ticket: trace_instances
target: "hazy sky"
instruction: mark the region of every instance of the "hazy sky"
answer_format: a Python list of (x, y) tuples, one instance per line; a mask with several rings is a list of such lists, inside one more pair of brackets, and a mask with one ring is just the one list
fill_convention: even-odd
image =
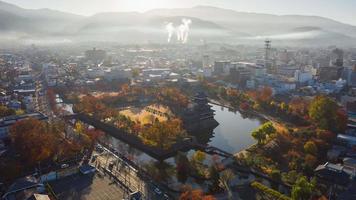
[(277, 14), (293, 14), (314, 15), (326, 17), (350, 24), (356, 25), (356, 0), (3, 0), (5, 1), (16, 4), (25, 8), (50, 8), (85, 15), (91, 15), (99, 12), (116, 11), (140, 11), (140, 12), (156, 8), (166, 8), (189, 7), (200, 5), (209, 5), (232, 9), (240, 11), (264, 13)]

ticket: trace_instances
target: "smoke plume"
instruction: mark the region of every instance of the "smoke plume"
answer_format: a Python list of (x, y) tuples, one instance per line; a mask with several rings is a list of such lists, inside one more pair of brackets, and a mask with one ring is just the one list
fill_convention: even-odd
[(176, 32), (177, 40), (179, 42), (183, 43), (183, 44), (187, 42), (189, 37), (190, 24), (192, 23), (192, 20), (183, 18), (182, 20), (182, 24), (176, 27), (175, 28), (172, 22), (171, 22), (166, 25), (166, 30), (168, 34), (168, 44), (171, 40), (171, 36), (172, 37), (174, 32)]
[(172, 22), (171, 22), (166, 25), (166, 29), (168, 33), (168, 42), (169, 44), (174, 33), (175, 29)]

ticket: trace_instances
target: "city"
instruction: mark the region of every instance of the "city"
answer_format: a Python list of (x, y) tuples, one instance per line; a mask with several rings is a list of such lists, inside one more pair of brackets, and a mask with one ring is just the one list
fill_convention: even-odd
[[(0, 1), (0, 64), (0, 199), (9, 200), (39, 199), (44, 200), (70, 200), (74, 199), (111, 200), (241, 200), (285, 199), (290, 200), (356, 200), (356, 27), (349, 21), (342, 23), (329, 18), (301, 15), (262, 14), (223, 9), (209, 3), (205, 6), (171, 0), (166, 2), (152, 1), (152, 5), (136, 2), (119, 12), (113, 12), (107, 7), (105, 12), (96, 14), (101, 8), (95, 11), (96, 0), (91, 0), (86, 7), (89, 14), (79, 9), (76, 15), (72, 9), (76, 3), (55, 4), (51, 7), (33, 0), (23, 4), (21, 0), (14, 4)], [(182, 8), (175, 5), (188, 6), (193, 8)], [(125, 9), (138, 11), (131, 13)]]

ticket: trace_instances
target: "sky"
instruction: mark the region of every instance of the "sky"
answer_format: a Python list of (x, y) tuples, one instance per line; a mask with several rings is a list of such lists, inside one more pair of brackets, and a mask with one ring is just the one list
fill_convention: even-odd
[(223, 8), (227, 8), (239, 11), (250, 12), (264, 13), (282, 15), (287, 14), (312, 15), (325, 17), (349, 24), (356, 25), (356, 0), (2, 0), (7, 2), (12, 3), (25, 8), (31, 8), (35, 9), (40, 8), (49, 8), (84, 15), (92, 15), (100, 12), (125, 11), (134, 11), (143, 12), (151, 9), (160, 8), (182, 8), (191, 7), (199, 5), (204, 5), (215, 6)]

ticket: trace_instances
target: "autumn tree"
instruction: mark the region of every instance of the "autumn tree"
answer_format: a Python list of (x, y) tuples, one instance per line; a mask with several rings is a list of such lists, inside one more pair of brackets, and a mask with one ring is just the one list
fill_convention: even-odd
[(177, 177), (178, 181), (182, 182), (180, 183), (185, 183), (190, 173), (190, 163), (187, 157), (184, 153), (180, 152), (178, 152), (176, 157), (175, 158), (176, 165)]
[(271, 87), (263, 87), (259, 92), (258, 101), (263, 102), (269, 102), (271, 100), (273, 92)]
[(223, 189), (224, 188), (228, 193), (228, 199), (231, 200), (233, 199), (233, 194), (231, 189), (230, 186), (231, 181), (235, 178), (235, 175), (232, 170), (225, 170), (221, 173), (219, 181)]
[(3, 117), (14, 115), (16, 114), (16, 111), (12, 109), (7, 108), (6, 106), (0, 105), (0, 115), (1, 119)]
[(202, 190), (197, 189), (193, 190), (191, 187), (187, 186), (183, 189), (183, 191), (181, 195), (180, 194), (179, 200), (215, 200), (215, 198), (213, 196), (209, 195), (205, 195)]
[(305, 143), (304, 147), (304, 151), (309, 154), (316, 155), (317, 155), (318, 151), (317, 145), (312, 141), (309, 141)]
[(298, 179), (294, 185), (293, 185), (291, 194), (293, 200), (307, 200), (311, 199), (312, 196), (315, 189), (316, 183), (315, 179), (311, 180), (313, 181), (308, 181), (306, 177), (304, 176), (303, 176), (299, 178)]
[(161, 122), (157, 120), (151, 125), (144, 128), (141, 133), (140, 136), (144, 143), (148, 144), (149, 145), (156, 146), (163, 149), (167, 149), (171, 147), (171, 145), (175, 143), (179, 137), (184, 137), (186, 134), (183, 128), (182, 127), (182, 121), (179, 119), (172, 119), (172, 120)]
[(300, 97), (294, 97), (289, 103), (289, 108), (292, 113), (297, 114), (303, 116), (307, 113), (309, 105), (309, 102), (306, 100)]
[[(338, 111), (339, 108), (336, 102), (329, 97), (325, 96), (316, 96), (311, 103), (309, 107), (309, 116), (312, 120), (313, 122), (317, 124), (319, 128), (328, 130), (337, 131), (341, 131), (342, 128), (346, 127), (346, 120), (344, 120), (344, 115), (340, 112), (342, 111)], [(340, 123), (342, 124), (337, 124)]]
[(274, 127), (272, 122), (267, 122), (252, 132), (252, 137), (258, 141), (258, 144), (262, 144), (267, 138), (269, 136), (275, 133), (276, 131), (276, 129)]
[(39, 162), (50, 158), (54, 155), (55, 151), (55, 146), (54, 142), (56, 136), (48, 131), (46, 123), (32, 118), (31, 118), (17, 122), (11, 127), (10, 132), (10, 136), (12, 140), (13, 144), (20, 155), (22, 160), (26, 162), (29, 165), (33, 165)]

